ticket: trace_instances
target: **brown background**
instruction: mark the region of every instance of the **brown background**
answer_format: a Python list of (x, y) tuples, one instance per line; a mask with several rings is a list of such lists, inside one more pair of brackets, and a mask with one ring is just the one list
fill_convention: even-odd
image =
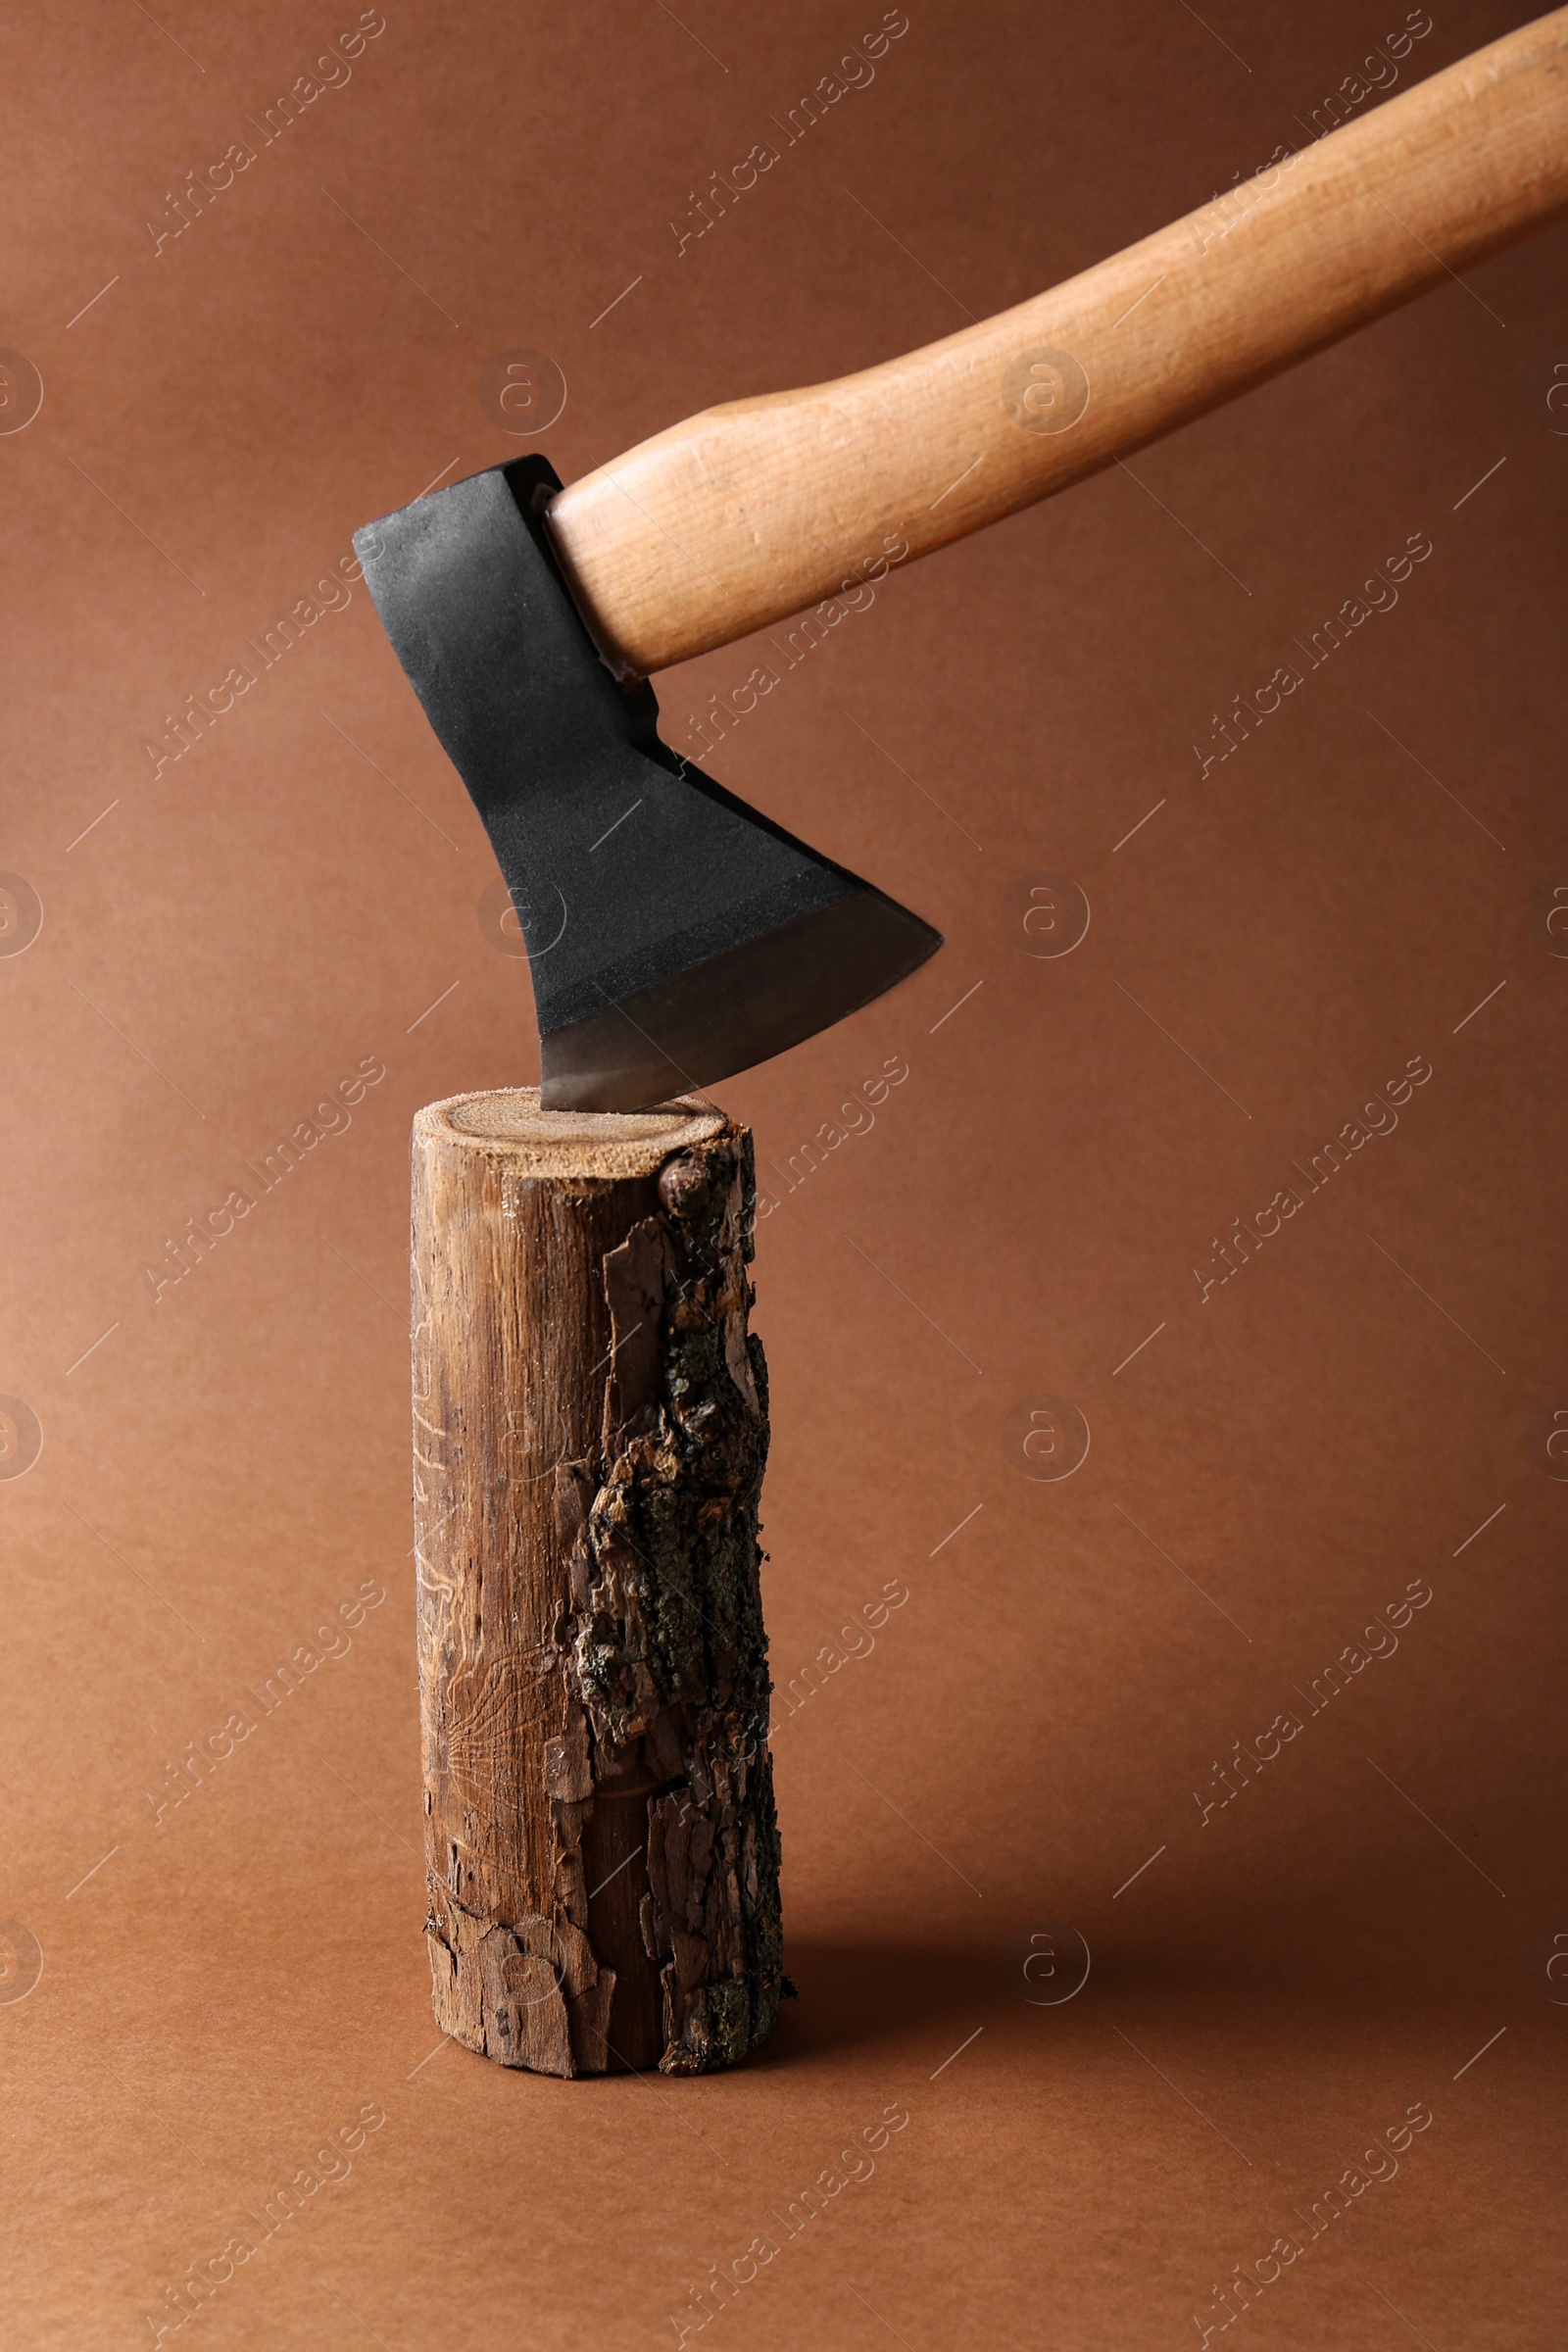
[[(1562, 1859), (1561, 1523), (1541, 1418), (1567, 1396), (1560, 1200), (1563, 986), (1535, 893), (1568, 868), (1561, 709), (1561, 536), (1568, 450), (1545, 397), (1568, 341), (1559, 229), (1103, 477), (899, 577), (783, 683), (712, 764), (742, 794), (942, 925), (947, 952), (860, 1016), (720, 1091), (780, 1164), (890, 1055), (909, 1077), (760, 1227), (758, 1283), (776, 1403), (765, 1596), (780, 1687), (893, 1577), (911, 1597), (777, 1733), (791, 2006), (763, 2059), (729, 2079), (564, 2083), (513, 2076), (434, 2040), (423, 1953), (407, 1434), (407, 1132), (421, 1102), (536, 1075), (526, 966), (487, 946), (476, 910), (495, 868), (359, 587), (156, 781), (139, 744), (338, 564), (356, 524), (516, 450), (478, 389), (489, 362), (522, 345), (553, 356), (570, 391), (546, 446), (567, 479), (695, 408), (860, 367), (1031, 295), (1259, 166), (1403, 11), (911, 5), (908, 33), (710, 234), (678, 256), (670, 226), (881, 14), (839, 6), (409, 7), (183, 235), (155, 252), (144, 223), (357, 18), (353, 6), (56, 5), (14, 14), (4, 37), (8, 342), (42, 374), (42, 412), (0, 445), (11, 666), (1, 863), (40, 894), (42, 933), (0, 967), (5, 1052), (0, 1388), (38, 1414), (42, 1456), (1, 1493), (6, 1628), (0, 1913), (38, 1939), (42, 1979), (1, 2009), (7, 2339), (41, 2346), (151, 2342), (148, 2313), (369, 2100), (387, 2123), (210, 2301), (203, 2340), (232, 2346), (657, 2346), (710, 2264), (727, 2263), (892, 2100), (909, 2127), (693, 2341), (712, 2346), (1169, 2345), (1411, 2103), (1435, 2122), (1222, 2339), (1263, 2346), (1540, 2346), (1558, 2340), (1564, 2031), (1537, 1939), (1568, 1915)], [(388, 1074), (201, 1268), (154, 1301), (140, 1269), (365, 1055)], [(1414, 532), (1434, 554), (1241, 754), (1200, 780), (1194, 743)], [(1435, 1070), (1398, 1118), (1205, 1304), (1191, 1270), (1414, 1054)], [(355, 1637), (157, 1826), (141, 1792), (367, 1578), (387, 1589)], [(1094, 1442), (1068, 1482), (1026, 1481), (1003, 1449), (1008, 1410), (1042, 1393), (1075, 1401)], [(1038, 870), (1071, 876), (1094, 920), (1065, 959), (1021, 954), (1007, 893)], [(1295, 1696), (1414, 1578), (1433, 1600), (1318, 1716)], [(1064, 2005), (1026, 2003), (1017, 1952), (1052, 1921), (1088, 1939), (1091, 1980)], [(1513, 26), (1521, 11), (1440, 0), (1398, 86)], [(1304, 1729), (1234, 1804), (1200, 1819), (1214, 1762), (1295, 1705)], [(659, 681), (668, 736), (756, 658), (738, 646)]]

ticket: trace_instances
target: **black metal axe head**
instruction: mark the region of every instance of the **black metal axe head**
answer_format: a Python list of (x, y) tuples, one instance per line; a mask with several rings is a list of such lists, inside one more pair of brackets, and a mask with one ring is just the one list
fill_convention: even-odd
[(553, 558), (539, 511), (561, 484), (546, 461), (531, 455), (455, 484), (358, 531), (353, 542), (380, 619), (442, 745), (460, 771), (484, 821), (525, 935), (540, 1033), (543, 1104), (551, 1109), (632, 1110), (698, 1089), (779, 1053), (862, 1005), (917, 968), (943, 943), (924, 921), (769, 821), (659, 741), (652, 686), (621, 687), (600, 657)]

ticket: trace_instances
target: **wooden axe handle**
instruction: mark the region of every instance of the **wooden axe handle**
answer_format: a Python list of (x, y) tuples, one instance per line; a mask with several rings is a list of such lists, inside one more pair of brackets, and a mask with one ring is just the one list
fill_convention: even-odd
[(553, 537), (603, 650), (625, 673), (645, 675), (752, 632), (1058, 491), (1339, 338), (1568, 209), (1568, 7), (1523, 27), (1300, 151), (1287, 153), (1220, 198), (1042, 296), (914, 353), (822, 385), (723, 404), (663, 431), (566, 487), (548, 510)]

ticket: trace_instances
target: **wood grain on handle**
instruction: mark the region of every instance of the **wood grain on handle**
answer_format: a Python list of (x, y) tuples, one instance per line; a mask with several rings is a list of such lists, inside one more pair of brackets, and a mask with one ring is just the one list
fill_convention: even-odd
[(553, 536), (603, 650), (629, 674), (647, 674), (748, 634), (854, 583), (970, 532), (1078, 480), (1420, 293), (1476, 259), (1568, 210), (1568, 7), (1482, 50), (1051, 292), (912, 354), (823, 385), (723, 404), (666, 430), (564, 489), (548, 510)]

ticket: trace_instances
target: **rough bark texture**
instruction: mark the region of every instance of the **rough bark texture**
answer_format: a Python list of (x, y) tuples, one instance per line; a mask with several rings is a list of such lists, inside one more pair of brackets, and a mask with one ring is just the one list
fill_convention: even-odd
[(534, 1090), (452, 1098), (415, 1120), (413, 1200), (415, 1507), (430, 1960), (440, 2028), (503, 2063), (564, 2076), (650, 2067), (690, 2074), (738, 2061), (771, 2030), (780, 1990), (779, 1851), (767, 1745), (769, 1684), (759, 1582), (758, 1507), (767, 1443), (765, 1361), (747, 1325), (754, 1186), (750, 1137), (698, 1098), (629, 1116), (541, 1112)]

